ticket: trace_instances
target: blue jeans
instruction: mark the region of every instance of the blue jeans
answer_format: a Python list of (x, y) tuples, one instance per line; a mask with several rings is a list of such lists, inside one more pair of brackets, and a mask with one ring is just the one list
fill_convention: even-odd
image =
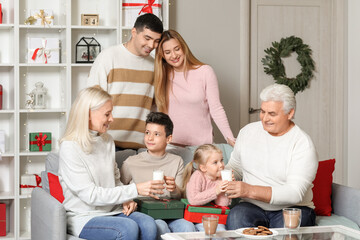
[(90, 240), (134, 240), (141, 239), (145, 240), (156, 239), (157, 235), (157, 228), (155, 222), (153, 218), (149, 216), (139, 212), (134, 212), (127, 216), (122, 213), (117, 215), (111, 216), (103, 216), (95, 217), (88, 221), (80, 233), (79, 237)]
[[(226, 228), (229, 230), (233, 230), (246, 227), (252, 227), (263, 226), (273, 228), (283, 228), (284, 226), (282, 210), (276, 211), (267, 211), (253, 204), (246, 202), (241, 202), (231, 209), (227, 219)], [(294, 206), (292, 207), (301, 209), (302, 215), (301, 226), (314, 226), (316, 216), (314, 210), (310, 208), (302, 206)]]
[(175, 232), (195, 232), (196, 230), (195, 226), (193, 223), (186, 220), (182, 218), (182, 219), (169, 220), (165, 220), (159, 219), (155, 220), (158, 230), (158, 234), (159, 238), (157, 239), (161, 239), (161, 235), (166, 233)]

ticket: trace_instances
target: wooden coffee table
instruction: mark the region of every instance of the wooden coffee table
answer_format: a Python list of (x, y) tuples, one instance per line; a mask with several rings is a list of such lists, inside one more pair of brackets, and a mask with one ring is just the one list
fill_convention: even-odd
[(257, 238), (245, 236), (240, 234), (234, 230), (217, 232), (215, 236), (211, 237), (206, 237), (203, 232), (179, 233), (168, 233), (161, 236), (163, 240), (200, 240), (204, 239), (221, 240), (253, 239), (275, 239), (282, 240), (289, 239), (287, 240), (315, 239), (319, 240), (323, 239), (325, 240), (329, 239), (340, 240), (351, 240), (360, 239), (360, 231), (355, 230), (344, 226), (338, 225), (332, 226), (322, 226), (306, 227), (302, 227), (298, 230), (289, 232), (287, 229), (281, 228), (272, 229), (278, 233), (278, 235), (261, 238)]

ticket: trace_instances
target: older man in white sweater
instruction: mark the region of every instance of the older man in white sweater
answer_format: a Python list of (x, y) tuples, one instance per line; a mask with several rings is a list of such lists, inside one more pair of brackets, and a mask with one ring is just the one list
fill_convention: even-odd
[(282, 208), (293, 207), (300, 208), (302, 212), (301, 226), (315, 226), (315, 216), (312, 191), (312, 183), (315, 177), (318, 165), (317, 153), (313, 143), (309, 136), (292, 121), (295, 111), (296, 102), (294, 94), (290, 88), (285, 85), (275, 84), (264, 89), (260, 95), (262, 102), (260, 116), (261, 121), (249, 124), (240, 130), (232, 155), (226, 167), (233, 169), (235, 174), (243, 180), (230, 182), (227, 191), (229, 198), (239, 198), (243, 200), (231, 210), (227, 220), (227, 229), (235, 229), (245, 227), (263, 226), (277, 228), (284, 226)]

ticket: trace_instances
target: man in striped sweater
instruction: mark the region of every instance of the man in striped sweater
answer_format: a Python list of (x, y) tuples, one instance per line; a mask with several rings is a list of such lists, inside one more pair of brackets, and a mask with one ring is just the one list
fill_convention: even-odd
[(113, 96), (113, 113), (114, 121), (111, 125), (108, 132), (114, 139), (117, 150), (128, 149), (136, 149), (144, 147), (143, 142), (145, 119), (151, 108), (153, 103), (154, 93), (154, 59), (149, 53), (156, 48), (160, 40), (163, 29), (163, 25), (160, 19), (152, 14), (145, 14), (138, 17), (131, 31), (131, 39), (125, 43), (107, 48), (98, 55), (91, 69), (87, 82), (88, 86), (98, 85)]

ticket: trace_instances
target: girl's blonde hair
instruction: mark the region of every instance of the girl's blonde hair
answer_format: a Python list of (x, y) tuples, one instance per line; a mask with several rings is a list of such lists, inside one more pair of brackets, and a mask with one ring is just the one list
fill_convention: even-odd
[(167, 41), (171, 39), (176, 39), (179, 43), (182, 50), (185, 56), (184, 59), (184, 74), (185, 78), (188, 71), (192, 69), (196, 69), (205, 64), (198, 60), (192, 53), (185, 41), (179, 33), (174, 30), (169, 30), (163, 32), (158, 46), (156, 50), (155, 63), (154, 69), (155, 69), (154, 85), (155, 87), (155, 102), (159, 111), (166, 113), (168, 112), (168, 100), (169, 92), (172, 88), (172, 80), (174, 76), (174, 71), (173, 67), (169, 65), (166, 61), (164, 57), (163, 48), (163, 44)]
[(199, 166), (200, 164), (205, 165), (212, 153), (216, 152), (222, 154), (222, 151), (216, 146), (212, 144), (205, 144), (200, 146), (195, 150), (194, 154), (193, 161), (189, 162), (185, 167), (183, 175), (183, 189), (184, 197), (186, 197), (186, 186), (189, 181), (191, 176), (194, 171), (199, 169), (200, 170)]
[[(86, 88), (80, 91), (71, 108), (68, 121), (64, 135), (60, 140), (60, 144), (64, 141), (74, 141), (78, 143), (84, 152), (91, 153), (92, 149), (91, 143), (92, 145), (93, 138), (90, 134), (89, 129), (89, 117), (90, 111), (98, 109), (104, 105), (107, 101), (112, 100), (112, 96), (98, 86)], [(106, 133), (103, 137), (107, 137)]]

